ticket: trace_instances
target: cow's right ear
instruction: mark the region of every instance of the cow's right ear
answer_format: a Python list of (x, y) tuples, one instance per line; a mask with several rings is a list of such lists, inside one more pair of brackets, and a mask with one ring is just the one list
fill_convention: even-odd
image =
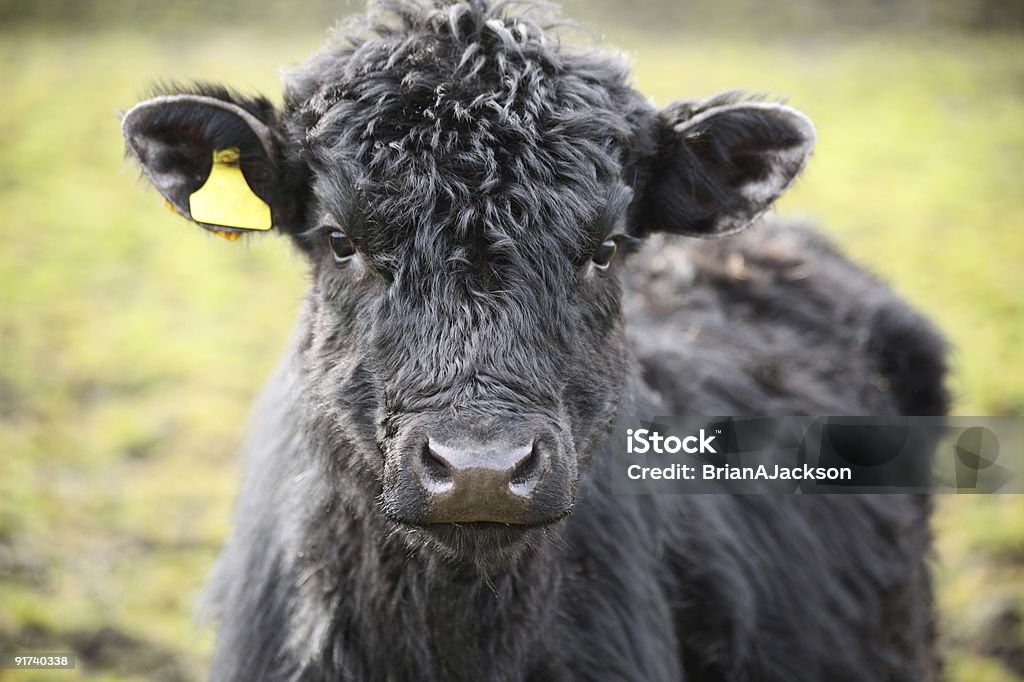
[(276, 117), (272, 105), (265, 99), (243, 99), (219, 88), (206, 88), (207, 92), (160, 95), (139, 103), (124, 115), (122, 127), (127, 147), (146, 175), (174, 211), (207, 229), (234, 240), (242, 233), (265, 231), (274, 227), (292, 229), (300, 219), (293, 178), (286, 177), (282, 137), (276, 129)]
[(657, 126), (659, 146), (650, 171), (651, 181), (639, 197), (638, 232), (664, 231), (698, 237), (718, 237), (743, 230), (759, 217), (785, 192), (805, 166), (815, 144), (815, 127), (803, 113), (782, 104), (744, 100), (734, 92), (700, 102), (676, 102), (659, 113)]

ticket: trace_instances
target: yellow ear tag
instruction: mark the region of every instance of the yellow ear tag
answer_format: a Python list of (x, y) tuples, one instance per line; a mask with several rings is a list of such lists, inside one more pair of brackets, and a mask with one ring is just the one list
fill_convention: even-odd
[(204, 184), (189, 197), (189, 209), (193, 220), (204, 223), (232, 228), (255, 230), (268, 230), (272, 228), (271, 208), (249, 187), (239, 166), (239, 149), (234, 147), (214, 151), (210, 174)]

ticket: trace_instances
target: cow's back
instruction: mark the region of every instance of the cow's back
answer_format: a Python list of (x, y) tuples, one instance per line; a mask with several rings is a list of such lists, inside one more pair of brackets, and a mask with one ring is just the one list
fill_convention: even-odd
[(631, 258), (626, 285), (625, 305), (631, 340), (645, 380), (674, 414), (945, 415), (948, 401), (944, 385), (944, 343), (927, 321), (898, 298), (886, 285), (839, 254), (827, 240), (804, 226), (763, 222), (742, 235), (712, 241), (654, 236)]

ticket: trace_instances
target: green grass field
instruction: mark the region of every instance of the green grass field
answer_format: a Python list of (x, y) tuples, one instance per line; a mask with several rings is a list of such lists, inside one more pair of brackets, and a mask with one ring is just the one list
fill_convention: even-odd
[[(236, 451), (250, 403), (282, 349), (302, 294), (306, 274), (283, 240), (267, 238), (236, 244), (210, 237), (164, 210), (157, 194), (143, 185), (123, 157), (117, 111), (133, 104), (151, 79), (201, 77), (273, 94), (278, 92), (278, 66), (296, 62), (324, 42), (321, 34), (278, 37), (244, 32), (155, 37), (114, 30), (104, 33), (0, 32), (0, 217), (0, 651), (21, 647), (80, 652), (77, 672), (2, 672), (0, 680), (188, 680), (202, 677), (213, 639), (209, 628), (197, 627), (192, 614), (201, 586), (227, 530), (238, 477)], [(953, 343), (955, 411), (961, 414), (1024, 414), (1024, 95), (1024, 40), (1009, 37), (879, 36), (773, 44), (683, 37), (672, 43), (612, 33), (612, 42), (631, 47), (639, 88), (661, 103), (736, 88), (782, 95), (811, 115), (819, 128), (819, 147), (804, 178), (781, 203), (780, 213), (807, 216), (935, 320)], [(1024, 680), (1024, 498), (942, 498), (936, 520), (938, 601), (950, 678), (959, 681)]]

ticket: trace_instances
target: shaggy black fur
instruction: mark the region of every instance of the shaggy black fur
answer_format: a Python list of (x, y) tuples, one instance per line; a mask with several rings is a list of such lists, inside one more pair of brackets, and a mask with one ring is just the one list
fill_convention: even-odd
[[(133, 110), (125, 118), (127, 145), (157, 186), (181, 210), (208, 170), (211, 149), (238, 146), (250, 186), (271, 205), (275, 223), (311, 260), (312, 284), (292, 346), (255, 413), (236, 525), (210, 587), (221, 625), (212, 675), (215, 680), (918, 680), (937, 675), (927, 567), (929, 501), (921, 497), (622, 496), (610, 492), (609, 428), (618, 414), (943, 414), (943, 345), (925, 321), (807, 229), (761, 225), (744, 237), (701, 243), (655, 232), (708, 236), (741, 230), (767, 208), (801, 170), (814, 141), (810, 122), (792, 109), (730, 95), (656, 110), (628, 85), (628, 71), (616, 58), (564, 48), (545, 24), (503, 5), (435, 0), (382, 7), (288, 77), (284, 111), (211, 85), (162, 92), (197, 96)], [(554, 455), (529, 526), (417, 524), (429, 501), (409, 473), (411, 454), (430, 438), (541, 438)], [(336, 262), (327, 236), (341, 230), (355, 242), (358, 255)], [(604, 268), (591, 258), (609, 238), (630, 256)]]

